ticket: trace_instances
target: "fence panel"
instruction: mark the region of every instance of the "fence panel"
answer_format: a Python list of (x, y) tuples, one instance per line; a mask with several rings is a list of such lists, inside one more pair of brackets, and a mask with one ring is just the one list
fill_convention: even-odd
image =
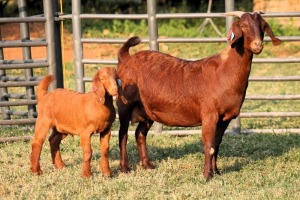
[[(21, 26), (23, 38), (19, 41), (2, 41), (0, 31), (0, 91), (1, 101), (0, 103), (2, 119), (0, 121), (0, 125), (27, 124), (33, 124), (37, 115), (35, 108), (36, 102), (33, 88), (37, 85), (38, 81), (41, 77), (34, 77), (31, 73), (33, 69), (48, 67), (48, 73), (55, 75), (57, 80), (53, 88), (58, 87), (63, 87), (60, 39), (58, 24), (58, 20), (72, 20), (73, 30), (75, 77), (76, 90), (80, 92), (85, 92), (85, 83), (91, 81), (91, 77), (84, 76), (84, 65), (89, 64), (117, 64), (117, 60), (93, 59), (87, 59), (83, 58), (83, 44), (87, 43), (110, 44), (122, 44), (129, 38), (82, 38), (81, 19), (104, 19), (111, 20), (115, 19), (148, 20), (148, 38), (143, 38), (141, 42), (149, 44), (150, 49), (154, 50), (158, 50), (158, 44), (163, 43), (224, 43), (228, 41), (225, 37), (205, 38), (160, 38), (158, 34), (158, 29), (157, 22), (162, 19), (199, 18), (224, 18), (223, 13), (156, 13), (156, 0), (147, 0), (147, 14), (81, 14), (81, 0), (72, 0), (72, 14), (68, 14), (56, 16), (53, 14), (57, 12), (57, 1), (50, 1), (44, 0), (44, 16), (39, 16), (27, 17), (26, 14), (20, 14), (20, 17), (4, 18), (0, 18), (0, 25), (4, 23), (21, 23), (26, 24)], [(294, 111), (292, 112), (257, 112), (241, 113), (240, 118), (247, 118), (300, 117), (300, 112)], [(30, 40), (29, 34), (25, 27), (31, 22), (45, 22), (46, 39), (36, 40)], [(300, 81), (300, 76), (296, 75), (292, 76), (278, 76), (250, 77), (248, 81), (255, 82), (259, 82)], [(300, 100), (300, 94), (292, 95), (247, 95), (246, 100)], [(24, 50), (24, 60), (5, 60), (2, 48), (22, 47)], [(254, 58), (252, 63), (300, 63), (300, 58)], [(30, 48), (36, 46), (47, 46), (47, 58), (36, 60), (31, 59), (30, 54)], [(264, 18), (273, 17), (300, 17), (300, 12), (287, 12), (285, 13), (268, 13), (264, 14)], [(12, 69), (23, 69), (25, 73), (24, 77), (8, 76), (7, 71)], [(8, 92), (10, 87), (27, 87), (26, 94), (16, 94)], [(300, 36), (279, 36), (280, 39), (287, 42), (300, 41)], [(27, 111), (12, 110), (10, 107), (24, 105), (28, 106)], [(226, 1), (226, 12), (233, 10), (233, 1)], [(232, 126), (238, 133), (240, 130), (240, 122), (238, 118)], [(232, 17), (226, 17), (226, 26), (228, 30), (233, 19)], [(157, 126), (154, 132), (161, 132), (161, 127)], [(12, 119), (13, 114), (21, 119)], [(25, 0), (19, 0), (19, 5), (23, 4)], [(270, 38), (266, 36), (265, 41), (269, 42)], [(293, 131), (300, 129), (292, 129)]]
[[(58, 87), (63, 87), (61, 54), (59, 29), (57, 27), (58, 22), (55, 21), (54, 13), (57, 13), (57, 1), (50, 1), (44, 0), (44, 15), (27, 17), (27, 10), (28, 8), (25, 0), (18, 0), (19, 17), (0, 18), (0, 29), (2, 24), (9, 23), (20, 23), (20, 40), (3, 41), (0, 34), (0, 91), (1, 103), (0, 101), (1, 112), (0, 125), (9, 125), (34, 124), (37, 116), (36, 107), (37, 103), (34, 88), (42, 77), (38, 76), (34, 76), (34, 68), (47, 68), (47, 73), (55, 75), (56, 81), (52, 84), (51, 89)], [(45, 29), (46, 39), (40, 39), (30, 40), (29, 22), (45, 22)], [(21, 47), (23, 54), (23, 60), (6, 60), (4, 56), (3, 48)], [(47, 58), (43, 59), (32, 59), (31, 51), (31, 47), (47, 47)], [(23, 77), (13, 76), (13, 72), (10, 71), (18, 69), (23, 71)], [(25, 95), (21, 90), (25, 89)], [(23, 109), (19, 107), (23, 105)]]
[[(149, 38), (142, 39), (142, 43), (149, 43), (149, 48), (153, 50), (158, 50), (158, 43), (214, 43), (227, 42), (226, 37), (214, 38), (159, 38), (158, 31), (157, 21), (161, 19), (199, 18), (224, 18), (223, 13), (174, 13), (156, 14), (156, 0), (147, 0), (147, 14), (137, 14), (133, 15), (129, 14), (80, 14), (80, 0), (72, 0), (72, 15), (59, 16), (64, 19), (73, 19), (74, 48), (75, 60), (76, 88), (81, 88), (77, 91), (84, 91), (84, 82), (91, 82), (91, 77), (85, 77), (83, 68), (85, 64), (117, 64), (117, 60), (93, 59), (85, 59), (82, 57), (83, 53), (82, 46), (84, 43), (117, 44), (123, 44), (127, 39), (115, 38), (82, 38), (81, 35), (80, 19), (105, 19), (109, 20), (118, 19), (141, 20), (148, 20), (148, 32)], [(232, 124), (233, 132), (241, 132), (240, 116), (242, 118), (289, 117), (300, 117), (300, 112), (258, 112), (256, 113), (242, 113)], [(247, 95), (245, 99), (276, 100), (300, 100), (300, 94), (296, 94), (294, 95)], [(254, 58), (252, 63), (300, 63), (300, 58)], [(250, 77), (248, 81), (260, 81), (264, 82), (269, 81), (300, 81), (300, 76), (288, 76), (270, 77)], [(295, 12), (287, 13), (265, 13), (263, 18), (274, 17), (300, 17), (300, 12)], [(281, 36), (280, 39), (287, 42), (292, 41), (300, 41), (300, 36)], [(234, 7), (234, 1), (226, 1), (226, 12), (232, 11)], [(226, 26), (228, 31), (233, 20), (233, 17), (226, 17)], [(154, 127), (154, 132), (161, 132), (162, 129), (159, 125)], [(269, 37), (265, 37), (266, 43), (271, 41)]]

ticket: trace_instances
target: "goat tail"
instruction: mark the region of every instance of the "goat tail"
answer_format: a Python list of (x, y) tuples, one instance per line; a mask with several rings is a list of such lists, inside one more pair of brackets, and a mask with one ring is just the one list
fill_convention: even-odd
[(122, 62), (126, 60), (130, 57), (129, 50), (129, 48), (137, 45), (141, 42), (141, 39), (139, 37), (135, 36), (130, 38), (124, 43), (124, 44), (119, 51), (118, 58), (119, 62)]
[(48, 93), (48, 88), (51, 83), (54, 79), (54, 76), (52, 75), (46, 75), (39, 83), (37, 87), (37, 93), (36, 91), (37, 96), (37, 100), (40, 101), (43, 97), (44, 96)]

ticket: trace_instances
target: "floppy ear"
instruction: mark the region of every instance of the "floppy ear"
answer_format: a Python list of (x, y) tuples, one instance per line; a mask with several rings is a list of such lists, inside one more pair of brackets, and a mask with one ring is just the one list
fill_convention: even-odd
[(242, 37), (242, 33), (241, 29), (239, 25), (239, 20), (234, 22), (233, 23), (228, 34), (227, 39), (232, 48), (234, 47), (236, 42)]
[(94, 75), (92, 83), (92, 88), (93, 92), (95, 92), (96, 93), (98, 97), (100, 102), (103, 104), (105, 103), (105, 89), (100, 79), (101, 72), (99, 71)]
[(272, 30), (267, 22), (263, 19), (261, 19), (262, 21), (261, 25), (264, 32), (266, 32), (270, 37), (272, 41), (272, 44), (275, 46), (279, 45), (283, 42), (281, 40), (275, 37), (272, 31)]

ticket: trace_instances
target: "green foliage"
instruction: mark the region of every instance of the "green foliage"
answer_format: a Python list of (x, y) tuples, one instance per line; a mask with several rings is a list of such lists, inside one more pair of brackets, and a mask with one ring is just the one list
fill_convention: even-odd
[[(120, 20), (114, 19), (116, 20), (92, 20), (94, 21), (86, 20), (82, 20), (82, 31), (85, 37), (97, 37), (101, 38), (105, 37), (110, 38), (118, 37), (126, 35), (134, 34), (135, 35), (146, 36), (148, 32), (147, 22), (144, 20), (135, 21), (129, 20)], [(65, 26), (69, 29), (72, 27), (68, 24)]]
[(279, 23), (277, 18), (273, 18), (269, 20), (267, 20), (269, 24), (272, 29), (273, 33), (278, 36), (297, 36), (299, 35), (299, 31), (297, 27), (294, 23), (291, 17), (290, 19), (291, 20), (287, 23), (283, 25), (282, 23)]

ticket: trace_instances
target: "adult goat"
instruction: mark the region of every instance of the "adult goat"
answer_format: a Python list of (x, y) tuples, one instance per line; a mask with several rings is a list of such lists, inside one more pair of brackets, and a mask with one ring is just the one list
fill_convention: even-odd
[(121, 171), (126, 172), (130, 170), (128, 162), (126, 148), (129, 122), (139, 122), (135, 135), (141, 163), (145, 169), (153, 169), (147, 153), (146, 140), (147, 133), (154, 121), (171, 126), (202, 126), (202, 137), (205, 157), (204, 170), (204, 176), (207, 180), (211, 179), (214, 173), (220, 173), (217, 167), (217, 158), (222, 137), (230, 121), (238, 116), (246, 93), (253, 55), (261, 53), (263, 48), (264, 31), (271, 37), (273, 45), (279, 45), (282, 41), (275, 38), (269, 25), (257, 12), (251, 14), (238, 11), (226, 14), (241, 18), (232, 24), (228, 37), (228, 46), (219, 53), (197, 61), (189, 61), (176, 58), (166, 54), (155, 51), (140, 51), (133, 55), (129, 55), (129, 48), (142, 42), (138, 37), (132, 37), (121, 47), (119, 54), (118, 75), (121, 81), (117, 103), (120, 120), (119, 143), (121, 157), (120, 161)]

